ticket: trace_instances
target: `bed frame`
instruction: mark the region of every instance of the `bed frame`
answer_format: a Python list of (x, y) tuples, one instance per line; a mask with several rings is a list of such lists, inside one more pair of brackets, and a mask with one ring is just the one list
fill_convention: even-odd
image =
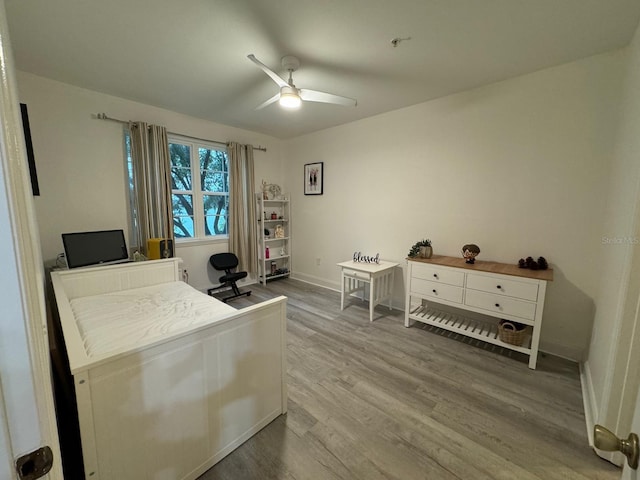
[(142, 287), (180, 280), (179, 258), (54, 272), (51, 276), (76, 394), (86, 480), (163, 479), (195, 479), (274, 419), (287, 411), (286, 374), (286, 297), (280, 297), (234, 312), (211, 324), (179, 331), (166, 338), (133, 348), (95, 357), (87, 356), (70, 304), (74, 298)]

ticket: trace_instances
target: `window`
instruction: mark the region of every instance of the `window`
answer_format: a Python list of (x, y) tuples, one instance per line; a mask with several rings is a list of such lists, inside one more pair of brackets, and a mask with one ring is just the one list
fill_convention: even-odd
[[(208, 239), (228, 235), (229, 178), (228, 157), (225, 146), (202, 142), (196, 142), (178, 137), (169, 136), (169, 150), (171, 162), (173, 215), (174, 219), (174, 235), (177, 241), (181, 239)], [(133, 196), (133, 173), (130, 143), (130, 133), (125, 131), (125, 143), (131, 211), (132, 232), (136, 232), (136, 223), (135, 204)]]
[(227, 148), (213, 145), (187, 142), (178, 138), (169, 137), (169, 148), (171, 161), (174, 232), (176, 239), (185, 238), (207, 238), (228, 234), (229, 176)]

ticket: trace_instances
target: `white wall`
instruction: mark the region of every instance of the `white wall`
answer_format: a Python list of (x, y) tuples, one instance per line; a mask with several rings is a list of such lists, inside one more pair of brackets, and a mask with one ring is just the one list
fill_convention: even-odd
[[(638, 272), (631, 271), (630, 267), (633, 255), (639, 255), (638, 221), (640, 196), (640, 26), (626, 52), (627, 58), (622, 89), (621, 120), (611, 164), (611, 175), (605, 211), (605, 219), (602, 231), (603, 241), (595, 253), (603, 258), (603, 267), (599, 275), (600, 282), (596, 300), (596, 310), (592, 338), (584, 370), (588, 388), (588, 398), (595, 422), (601, 423), (622, 435), (627, 435), (631, 419), (631, 411), (625, 410), (620, 414), (618, 409), (623, 395), (635, 395), (638, 385), (638, 365), (627, 365), (628, 344), (633, 336), (633, 321), (634, 311), (624, 311), (625, 296), (632, 274), (637, 280)], [(627, 368), (631, 368), (631, 378), (626, 378)], [(634, 403), (634, 397), (625, 400)], [(632, 310), (638, 307), (634, 304)]]
[[(256, 177), (257, 188), (262, 179), (282, 185), (281, 141), (275, 138), (190, 117), (166, 110), (79, 88), (22, 72), (17, 72), (21, 103), (27, 103), (41, 195), (35, 201), (44, 259), (51, 262), (63, 249), (60, 233), (79, 231), (123, 228), (128, 231), (128, 210), (122, 128), (121, 124), (93, 119), (92, 115), (103, 112), (114, 118), (126, 120), (138, 120), (165, 125), (168, 131), (206, 139), (247, 143), (267, 147), (267, 153), (255, 151)], [(218, 274), (207, 265), (210, 254), (227, 250), (227, 242), (212, 244), (194, 244), (176, 247), (176, 255), (182, 257), (190, 275), (190, 283), (197, 288), (205, 289), (217, 283)]]
[[(128, 227), (121, 125), (92, 119), (91, 115), (102, 111), (115, 118), (141, 120), (166, 125), (170, 131), (217, 140), (233, 140), (267, 146), (268, 153), (256, 152), (256, 181), (276, 182), (292, 194), (293, 272), (296, 277), (337, 289), (340, 275), (335, 263), (349, 258), (357, 250), (402, 262), (414, 241), (426, 237), (433, 239), (435, 254), (458, 255), (462, 244), (472, 242), (481, 245), (480, 259), (514, 262), (522, 256), (546, 256), (555, 270), (555, 280), (548, 290), (541, 348), (578, 360), (588, 344), (598, 291), (603, 220), (624, 53), (615, 51), (284, 142), (270, 137), (224, 126), (23, 73), (18, 74), (21, 101), (28, 104), (41, 191), (36, 204), (45, 260), (52, 260), (62, 249), (60, 234), (65, 231)], [(192, 284), (201, 290), (217, 282), (207, 263), (210, 254), (226, 248), (224, 244), (179, 247), (176, 253), (184, 259)], [(325, 195), (303, 196), (302, 164), (325, 161)], [(395, 302), (402, 308), (404, 278), (398, 275)]]
[[(477, 243), (482, 250), (479, 259), (516, 263), (519, 258), (545, 256), (554, 269), (554, 281), (548, 288), (541, 342), (541, 349), (580, 360), (589, 342), (599, 284), (602, 229), (624, 53), (614, 52), (586, 59), (290, 140), (284, 145), (288, 176), (286, 183), (292, 186), (293, 270), (295, 277), (335, 288), (339, 287), (339, 269), (334, 265), (351, 257), (354, 251), (381, 255), (383, 259), (403, 261), (412, 243), (427, 236), (433, 241), (434, 253), (457, 256), (464, 243)], [(321, 161), (325, 162), (324, 196), (303, 196), (302, 164)], [(404, 282), (400, 274), (396, 287), (396, 304), (401, 308)]]

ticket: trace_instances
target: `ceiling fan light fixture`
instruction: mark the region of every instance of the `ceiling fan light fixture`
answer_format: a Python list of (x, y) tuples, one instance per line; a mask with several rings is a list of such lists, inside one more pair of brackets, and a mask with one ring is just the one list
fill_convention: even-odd
[[(292, 74), (301, 65), (297, 57), (289, 56), (282, 57), (282, 65), (289, 73), (288, 81), (283, 78), (257, 59), (252, 53), (247, 57), (269, 76), (280, 88), (280, 92), (258, 106), (256, 110), (264, 108), (278, 101), (281, 107), (292, 110), (300, 108), (302, 101), (340, 105), (350, 107), (354, 107), (358, 104), (355, 99), (315, 90), (297, 88), (293, 82)], [(400, 41), (405, 39), (398, 39)]]
[(301, 105), (302, 101), (296, 89), (291, 87), (282, 87), (281, 90), (279, 101), (280, 106), (289, 109), (298, 109)]

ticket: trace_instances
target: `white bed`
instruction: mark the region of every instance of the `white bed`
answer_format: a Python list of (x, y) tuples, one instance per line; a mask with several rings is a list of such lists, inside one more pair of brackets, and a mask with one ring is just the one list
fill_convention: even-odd
[(281, 297), (239, 310), (194, 290), (179, 280), (179, 259), (163, 260), (53, 272), (51, 276), (76, 394), (85, 473), (89, 480), (194, 479), (286, 410), (286, 297)]

